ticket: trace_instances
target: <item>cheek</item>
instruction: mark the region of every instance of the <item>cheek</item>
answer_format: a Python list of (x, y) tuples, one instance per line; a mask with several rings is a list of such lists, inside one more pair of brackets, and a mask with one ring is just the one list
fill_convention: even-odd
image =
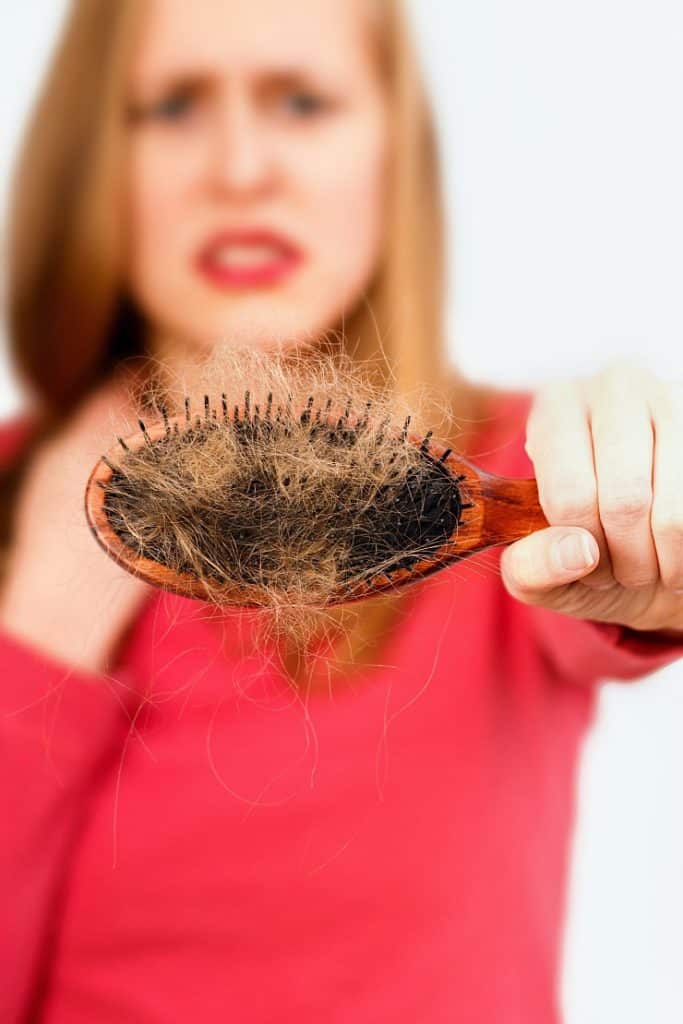
[(146, 290), (158, 279), (167, 277), (179, 263), (174, 257), (182, 252), (184, 218), (182, 214), (187, 193), (187, 184), (191, 170), (179, 154), (175, 156), (153, 142), (140, 141), (132, 150), (129, 157), (127, 202), (128, 272), (133, 291)]
[(306, 178), (303, 187), (308, 198), (307, 211), (312, 227), (312, 245), (318, 272), (334, 286), (346, 292), (362, 285), (375, 266), (380, 251), (383, 231), (384, 194), (386, 185), (385, 168), (385, 148), (382, 136), (374, 125), (368, 125), (365, 131), (355, 131), (306, 162)]

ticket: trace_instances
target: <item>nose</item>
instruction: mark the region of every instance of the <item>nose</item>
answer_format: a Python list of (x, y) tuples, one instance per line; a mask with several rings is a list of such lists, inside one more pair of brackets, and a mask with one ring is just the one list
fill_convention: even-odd
[(269, 146), (266, 128), (260, 121), (246, 93), (235, 93), (228, 97), (219, 107), (215, 121), (210, 153), (210, 178), (213, 188), (223, 194), (242, 198), (260, 194), (270, 189), (276, 176), (273, 155)]

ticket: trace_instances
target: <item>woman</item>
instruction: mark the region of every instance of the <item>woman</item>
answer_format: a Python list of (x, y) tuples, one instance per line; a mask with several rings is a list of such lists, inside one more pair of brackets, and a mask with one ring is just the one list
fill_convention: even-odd
[[(290, 1021), (543, 1021), (555, 1020), (562, 915), (576, 756), (600, 679), (639, 677), (683, 654), (683, 571), (676, 454), (683, 414), (680, 393), (626, 365), (529, 395), (476, 390), (447, 365), (441, 329), (441, 217), (432, 131), (397, 2), (364, 0), (151, 1), (110, 3), (76, 2), (24, 148), (14, 207), (10, 305), (13, 356), (40, 410), (4, 431), (6, 556), (0, 601), (5, 817), (11, 824), (3, 849), (3, 1021)], [(484, 575), (447, 570), (400, 596), (341, 613), (332, 677), (299, 665), (294, 689), (265, 653), (242, 645), (242, 622), (210, 618), (202, 604), (152, 590), (111, 564), (90, 537), (81, 512), (84, 482), (104, 444), (134, 412), (129, 389), (153, 368), (168, 379), (191, 378), (193, 360), (223, 337), (302, 352), (332, 334), (364, 361), (385, 350), (399, 392), (448, 380), (453, 414), (434, 426), (491, 473), (536, 477), (550, 527), (504, 550), (498, 576), (490, 554)]]

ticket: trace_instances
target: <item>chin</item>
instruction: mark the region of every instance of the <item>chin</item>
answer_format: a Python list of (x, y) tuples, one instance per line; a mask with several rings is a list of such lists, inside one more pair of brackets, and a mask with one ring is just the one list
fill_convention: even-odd
[(301, 317), (283, 312), (279, 317), (272, 307), (267, 310), (236, 316), (234, 310), (224, 317), (216, 316), (197, 329), (197, 322), (178, 324), (173, 332), (178, 339), (185, 338), (191, 347), (205, 352), (212, 349), (218, 344), (253, 347), (280, 351), (298, 348), (304, 349), (316, 347), (328, 324), (310, 326), (310, 321), (303, 323)]

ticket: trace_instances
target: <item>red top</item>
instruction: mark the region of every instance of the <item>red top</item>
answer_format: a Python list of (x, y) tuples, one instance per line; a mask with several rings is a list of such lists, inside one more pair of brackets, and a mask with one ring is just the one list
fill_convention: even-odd
[[(29, 1018), (50, 1024), (187, 1024), (316, 1022), (417, 1024), (551, 1024), (558, 1019), (558, 978), (577, 757), (603, 679), (635, 680), (683, 655), (683, 644), (609, 625), (578, 621), (515, 601), (500, 584), (497, 549), (413, 585), (409, 614), (389, 640), (380, 661), (350, 687), (298, 698), (262, 656), (241, 659), (236, 645), (238, 616), (211, 616), (207, 605), (154, 590), (124, 646), (116, 672), (106, 676), (73, 669), (0, 631), (3, 840), (0, 844), (0, 1020), (7, 1024)], [(472, 459), (500, 475), (531, 477), (534, 469), (523, 448), (529, 394), (508, 393)], [(120, 699), (131, 685), (149, 696), (132, 733)], [(6, 455), (18, 430), (2, 432)]]

